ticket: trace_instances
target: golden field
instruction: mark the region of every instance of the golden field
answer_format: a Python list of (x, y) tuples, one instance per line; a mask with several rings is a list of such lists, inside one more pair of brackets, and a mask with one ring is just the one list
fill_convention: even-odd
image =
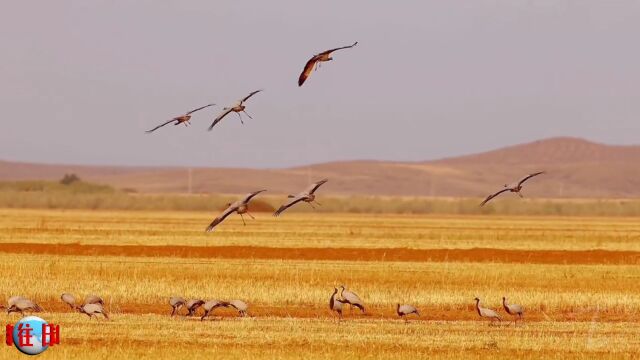
[[(281, 219), (260, 213), (244, 227), (238, 216), (231, 217), (210, 235), (202, 231), (215, 214), (196, 212), (139, 212), (35, 210), (0, 210), (0, 293), (7, 297), (20, 294), (34, 299), (45, 308), (43, 318), (62, 325), (62, 344), (44, 353), (44, 358), (261, 358), (459, 358), (595, 358), (633, 358), (640, 350), (640, 222), (637, 218), (351, 215), (286, 213)], [(231, 309), (215, 310), (216, 316), (202, 322), (197, 318), (169, 317), (168, 297), (174, 295), (212, 299), (245, 299), (250, 305), (250, 318), (237, 318)], [(499, 302), (504, 295), (525, 307), (525, 324), (514, 326), (505, 321), (498, 326), (490, 326), (475, 313), (473, 298), (477, 296), (509, 320)], [(70, 311), (58, 298), (65, 290), (79, 297), (93, 292), (103, 296), (113, 321), (96, 321)], [(364, 298), (367, 314), (346, 310), (344, 322), (337, 323), (326, 305), (334, 286), (344, 284)], [(396, 302), (416, 304), (423, 315), (405, 325), (394, 313)], [(16, 358), (16, 350), (4, 346), (0, 358)], [(3, 314), (3, 322), (15, 321), (20, 316)]]

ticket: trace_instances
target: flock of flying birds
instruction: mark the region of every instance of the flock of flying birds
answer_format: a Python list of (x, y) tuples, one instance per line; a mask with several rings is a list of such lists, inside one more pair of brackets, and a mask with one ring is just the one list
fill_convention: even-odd
[[(252, 218), (254, 218), (248, 211), (248, 205), (252, 198), (267, 190), (260, 190), (247, 194), (244, 198), (233, 203), (229, 203), (221, 215), (214, 219), (205, 231), (210, 232), (230, 215), (236, 213), (240, 215), (244, 224), (246, 225), (243, 214), (246, 214)], [(302, 86), (311, 75), (313, 71), (318, 70), (323, 62), (327, 62), (333, 60), (332, 53), (336, 51), (355, 47), (359, 43), (356, 41), (352, 45), (339, 47), (321, 52), (311, 57), (306, 63), (298, 79), (298, 86)], [(299, 202), (305, 202), (309, 204), (313, 207), (314, 202), (319, 205), (315, 200), (315, 192), (320, 186), (329, 180), (325, 179), (311, 185), (304, 191), (296, 195), (289, 195), (290, 200), (279, 208), (273, 216), (279, 216), (285, 210)], [(252, 92), (229, 107), (225, 107), (221, 113), (214, 119), (208, 129), (210, 131), (231, 112), (236, 113), (241, 123), (244, 124), (241, 113), (243, 113), (251, 119), (253, 118), (246, 112), (246, 103), (250, 98), (263, 90), (257, 90)], [(507, 191), (515, 193), (519, 196), (523, 197), (521, 191), (524, 182), (531, 178), (544, 173), (545, 172), (537, 172), (526, 176), (516, 183), (511, 185), (504, 185), (504, 188), (499, 191), (488, 196), (479, 206), (483, 206), (497, 196)], [(160, 128), (172, 123), (175, 125), (183, 124), (188, 127), (193, 113), (215, 105), (213, 103), (199, 107), (165, 122), (145, 132), (151, 133)]]

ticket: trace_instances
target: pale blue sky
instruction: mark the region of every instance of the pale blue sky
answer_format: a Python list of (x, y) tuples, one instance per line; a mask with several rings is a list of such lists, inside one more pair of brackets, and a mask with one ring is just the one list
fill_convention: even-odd
[[(640, 1), (327, 1), (317, 2), (294, 0), (246, 1), (77, 1), (16, 1), (4, 4), (0, 20), (2, 58), (0, 62), (0, 104), (4, 116), (0, 140), (0, 159), (60, 163), (132, 165), (188, 165), (248, 167), (279, 167), (347, 159), (424, 160), (475, 152), (551, 136), (578, 136), (605, 143), (640, 144)], [(247, 109), (254, 118), (241, 125), (235, 116), (228, 117), (211, 132), (205, 130), (221, 108), (259, 87), (266, 90), (250, 100)], [(297, 77), (307, 59), (316, 52), (359, 41), (357, 48), (335, 53), (335, 60), (316, 72), (301, 89), (297, 85)], [(143, 130), (210, 101), (220, 105), (195, 114), (190, 128), (167, 126), (148, 136)]]

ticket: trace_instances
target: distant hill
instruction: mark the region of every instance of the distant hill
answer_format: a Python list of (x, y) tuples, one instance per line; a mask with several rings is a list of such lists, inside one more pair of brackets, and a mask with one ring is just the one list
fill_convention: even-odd
[[(595, 143), (575, 138), (553, 138), (472, 155), (421, 162), (355, 161), (335, 162), (283, 169), (193, 168), (191, 172), (191, 189), (197, 193), (243, 193), (260, 188), (267, 188), (273, 193), (288, 193), (297, 191), (311, 181), (327, 177), (331, 181), (322, 189), (327, 194), (353, 195), (481, 197), (530, 172), (544, 170), (548, 174), (532, 180), (524, 191), (525, 196), (552, 198), (558, 197), (591, 198), (596, 197), (619, 198), (640, 197), (640, 146), (614, 146)], [(75, 173), (85, 180), (112, 185), (118, 188), (128, 188), (147, 193), (188, 192), (188, 169), (176, 167), (125, 167), (48, 165), (0, 161), (0, 180), (58, 180), (66, 173)]]

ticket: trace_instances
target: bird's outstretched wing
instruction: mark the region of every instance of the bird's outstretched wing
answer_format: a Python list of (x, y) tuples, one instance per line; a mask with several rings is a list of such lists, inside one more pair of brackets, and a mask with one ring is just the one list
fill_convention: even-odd
[(290, 207), (299, 202), (303, 200), (306, 197), (300, 195), (293, 198), (287, 203), (282, 205), (274, 214), (275, 217), (279, 216), (283, 212)]
[(160, 128), (164, 126), (173, 122), (177, 121), (177, 119), (175, 118), (161, 124), (150, 130), (147, 130), (146, 133), (151, 133)]
[(211, 103), (213, 104), (208, 104), (204, 106), (197, 108), (186, 113), (185, 115), (189, 115), (195, 112), (203, 109), (207, 107), (209, 107), (215, 105), (215, 104)]
[(242, 103), (246, 102), (249, 98), (258, 93), (264, 90), (261, 89), (259, 90), (257, 90), (252, 92), (244, 98), (241, 100), (241, 104)]
[(319, 57), (317, 54), (307, 61), (307, 62), (304, 67), (304, 68), (299, 77), (298, 84), (301, 87), (306, 80), (306, 79), (310, 76)]
[(248, 194), (246, 196), (243, 200), (243, 203), (246, 204), (255, 196), (262, 192), (263, 192), (267, 191), (264, 189), (263, 190), (259, 190)]
[(504, 192), (508, 191), (511, 189), (509, 188), (505, 188), (493, 194), (488, 196), (480, 205), (481, 206), (483, 206), (492, 199)]
[(231, 214), (236, 211), (238, 207), (234, 203), (234, 205), (229, 206), (222, 214), (214, 219), (207, 228), (205, 232), (210, 232), (214, 230), (215, 227), (223, 221)]
[(213, 122), (208, 129), (208, 131), (211, 131), (215, 125), (219, 122), (227, 115), (232, 111), (232, 108), (227, 108), (229, 109), (224, 110)]
[(325, 183), (328, 182), (328, 179), (323, 179), (309, 186), (306, 190), (307, 193), (312, 194), (321, 186)]
[(526, 181), (531, 178), (541, 174), (544, 174), (544, 171), (540, 172), (538, 172), (531, 174), (528, 175), (523, 178), (518, 182), (518, 186), (520, 186)]
[(328, 50), (325, 51), (318, 54), (319, 55), (326, 55), (338, 50), (344, 49), (351, 48), (357, 45), (358, 43), (357, 41), (352, 44), (353, 45), (345, 46), (344, 46)]

